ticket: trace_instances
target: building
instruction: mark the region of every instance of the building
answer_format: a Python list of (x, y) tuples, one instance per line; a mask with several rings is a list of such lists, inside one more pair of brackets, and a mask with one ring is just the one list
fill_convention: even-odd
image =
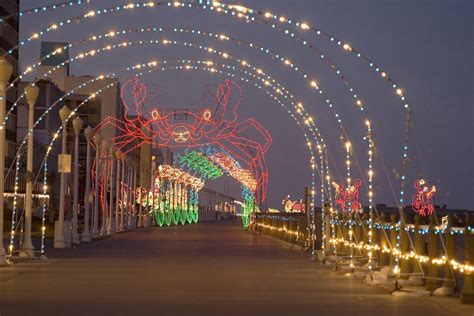
[[(0, 23), (0, 54), (2, 55), (18, 45), (19, 39), (19, 19), (17, 14), (19, 11), (19, 0), (2, 0), (0, 3), (0, 17), (14, 16), (5, 19), (5, 23)], [(5, 188), (5, 192), (10, 193), (14, 192), (14, 181), (15, 177), (14, 172), (7, 173), (9, 168), (13, 165), (16, 152), (16, 108), (10, 115), (6, 125), (6, 144), (5, 173), (6, 179)], [(18, 50), (16, 50), (10, 55), (6, 56), (7, 60), (12, 64), (13, 68), (11, 81), (18, 77)], [(10, 109), (17, 98), (17, 86), (7, 91), (7, 111)]]
[[(120, 86), (118, 79), (108, 78), (98, 81), (92, 81), (94, 77), (88, 76), (71, 76), (68, 62), (69, 56), (67, 43), (57, 42), (42, 42), (41, 51), (40, 79), (36, 83), (40, 91), (35, 107), (35, 121), (44, 114), (47, 109), (54, 104), (54, 108), (49, 111), (35, 128), (34, 137), (34, 175), (38, 180), (34, 188), (34, 194), (42, 193), (44, 171), (43, 158), (61, 123), (59, 111), (65, 104), (85, 121), (83, 128), (90, 126), (94, 128), (107, 116), (120, 117), (121, 113)], [(54, 144), (48, 157), (48, 187), (50, 187), (50, 210), (54, 217), (59, 198), (59, 179), (57, 155), (61, 152), (61, 135), (59, 135)], [(21, 100), (18, 109), (18, 119), (17, 134), (13, 134), (18, 145), (23, 141), (28, 132), (28, 107), (25, 100)], [(79, 179), (85, 178), (87, 149), (86, 139), (82, 131), (79, 136)], [(67, 153), (74, 156), (75, 133), (70, 119), (68, 126)], [(26, 162), (23, 158), (24, 169), (20, 166), (18, 193), (24, 195), (26, 184)], [(72, 200), (73, 176), (67, 175), (66, 205)], [(108, 126), (101, 131), (105, 139), (115, 136), (115, 126)], [(80, 203), (83, 205), (84, 181), (79, 181)], [(29, 83), (22, 82), (18, 84), (18, 90), (20, 94)], [(113, 87), (105, 89), (100, 93), (95, 92), (111, 83), (115, 83)], [(15, 173), (13, 168), (11, 189), (14, 189), (14, 177)], [(80, 89), (76, 88), (83, 83), (90, 83)], [(52, 52), (57, 52), (60, 47), (62, 52), (52, 56)], [(47, 55), (51, 55), (51, 58), (43, 58)], [(67, 211), (73, 208), (66, 206)], [(13, 158), (16, 152), (14, 147)], [(90, 98), (91, 94), (96, 96)], [(96, 154), (92, 151), (92, 155)]]

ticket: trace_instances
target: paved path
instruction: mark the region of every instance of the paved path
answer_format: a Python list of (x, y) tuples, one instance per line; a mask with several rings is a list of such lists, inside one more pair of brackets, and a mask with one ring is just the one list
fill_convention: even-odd
[(381, 289), (370, 287), (357, 280), (352, 280), (321, 268), (307, 259), (301, 252), (288, 250), (288, 245), (272, 238), (243, 232), (237, 222), (219, 222), (158, 229), (150, 228), (117, 235), (107, 240), (81, 245), (79, 249), (51, 250), (47, 261), (16, 265), (12, 267), (0, 269), (0, 315), (226, 315), (404, 315), (471, 315), (466, 308), (458, 309), (457, 300), (426, 298), (420, 299), (393, 297)]

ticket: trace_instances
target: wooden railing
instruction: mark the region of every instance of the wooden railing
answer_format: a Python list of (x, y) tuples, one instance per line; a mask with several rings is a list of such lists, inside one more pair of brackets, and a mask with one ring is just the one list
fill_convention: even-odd
[[(459, 294), (463, 303), (474, 304), (474, 214), (449, 214), (443, 217), (439, 216), (421, 217), (417, 215), (393, 212), (389, 214), (381, 212), (377, 215), (366, 213), (343, 214), (331, 211), (331, 207), (326, 207), (323, 218), (320, 210), (316, 211), (315, 226), (310, 233), (306, 214), (284, 213), (256, 213), (253, 222), (253, 229), (260, 233), (272, 236), (309, 249), (321, 249), (320, 253), (324, 260), (333, 260), (338, 265), (346, 265), (346, 269), (352, 272), (365, 269), (368, 274), (378, 271), (387, 271), (387, 276), (397, 280), (417, 280), (417, 285), (422, 286), (431, 293), (445, 293), (453, 295)], [(325, 219), (323, 224), (321, 218)]]

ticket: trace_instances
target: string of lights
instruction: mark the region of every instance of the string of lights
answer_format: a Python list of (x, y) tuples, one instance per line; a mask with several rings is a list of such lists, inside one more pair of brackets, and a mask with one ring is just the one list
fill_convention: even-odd
[[(205, 70), (212, 72), (217, 72), (222, 73), (222, 71), (217, 71), (213, 68), (205, 68)], [(52, 145), (55, 139), (53, 139), (53, 140), (49, 147), (48, 146), (49, 149), (47, 153), (48, 154), (52, 147)], [(102, 91), (104, 89), (101, 89), (94, 93), (94, 96)], [(113, 83), (103, 88), (106, 89), (114, 85), (114, 83)], [(183, 69), (182, 65), (178, 67), (173, 67), (176, 69)], [(140, 67), (134, 67), (136, 66), (130, 68), (133, 69), (141, 69), (141, 65)], [(58, 135), (61, 129), (61, 127), (56, 134), (54, 135)], [(272, 98), (276, 98), (274, 99), (277, 100), (277, 97), (271, 95)], [(151, 63), (151, 66), (156, 66), (156, 64)], [(81, 104), (81, 106), (86, 102), (87, 102), (87, 100)], [(143, 73), (141, 73), (137, 75), (143, 75)], [(44, 179), (45, 183), (46, 183), (46, 178)], [(231, 75), (229, 72), (227, 75)], [(260, 85), (259, 88), (262, 88)], [(248, 78), (246, 81), (248, 82)], [(150, 66), (150, 64), (147, 65)], [(161, 69), (164, 70), (164, 68)], [(129, 70), (131, 69), (126, 69)]]
[[(352, 51), (354, 50), (349, 46), (350, 45), (345, 44), (343, 46), (345, 50)], [(287, 22), (291, 24), (291, 21), (289, 21), (283, 17), (280, 17), (278, 20), (281, 22)], [(127, 4), (127, 8), (131, 8), (140, 7), (139, 3), (138, 5), (133, 4), (129, 4), (128, 6)], [(241, 9), (238, 11), (244, 11), (246, 14), (247, 10), (246, 8), (238, 7), (234, 7), (236, 6), (228, 8), (237, 8)], [(310, 29), (310, 27), (306, 24), (301, 24), (301, 28), (304, 29)], [(143, 6), (148, 6), (153, 7), (155, 3), (151, 2), (149, 2)], [(181, 4), (179, 2), (174, 2), (174, 6), (178, 8)], [(267, 17), (271, 17), (275, 18), (273, 15), (265, 13), (266, 18)], [(95, 12), (94, 14), (87, 14), (86, 17), (89, 16), (95, 16)], [(239, 12), (238, 17), (242, 17), (242, 16), (241, 12), (240, 14)], [(172, 3), (168, 3), (169, 7)], [(331, 37), (331, 41), (334, 41), (333, 37), (332, 39)], [(224, 3), (220, 5), (224, 6)], [(221, 10), (216, 10), (219, 11), (223, 11)], [(214, 7), (214, 5), (210, 8)], [(184, 4), (181, 5), (184, 6)], [(397, 92), (398, 94), (398, 89)], [(403, 195), (403, 190), (402, 193)]]
[[(127, 46), (132, 44), (130, 43), (125, 43), (127, 42), (123, 43), (120, 45)], [(91, 55), (95, 55), (95, 52), (94, 54), (95, 51), (92, 51)], [(110, 45), (109, 47), (105, 47), (109, 49), (110, 49)], [(78, 55), (81, 56), (83, 56), (83, 54)]]
[[(346, 240), (343, 238), (331, 238), (329, 243), (336, 244), (343, 244), (352, 248), (363, 249), (371, 251), (381, 251), (385, 253), (389, 253), (396, 257), (400, 260), (406, 260), (413, 259), (421, 263), (429, 263), (441, 266), (448, 264), (455, 270), (457, 270), (463, 273), (470, 273), (474, 272), (474, 265), (460, 263), (453, 259), (449, 259), (445, 256), (438, 258), (431, 258), (431, 260), (429, 256), (420, 255), (416, 254), (413, 250), (407, 253), (403, 253), (398, 249), (394, 249), (386, 247), (381, 248), (377, 245), (372, 245), (361, 242), (354, 242)], [(395, 273), (397, 273), (396, 268), (397, 270), (398, 265), (394, 266)]]

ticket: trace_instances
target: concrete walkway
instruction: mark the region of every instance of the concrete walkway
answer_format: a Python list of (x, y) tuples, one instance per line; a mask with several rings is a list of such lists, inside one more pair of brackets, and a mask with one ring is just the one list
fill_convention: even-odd
[(243, 232), (238, 222), (220, 222), (165, 228), (150, 228), (117, 235), (109, 239), (82, 245), (78, 249), (50, 250), (47, 261), (18, 264), (13, 267), (0, 268), (0, 316), (23, 315), (210, 315), (401, 315), (474, 315), (474, 307), (461, 306), (458, 300), (441, 298), (410, 298), (392, 297), (382, 289), (366, 286), (359, 280), (352, 280), (322, 268), (310, 261), (300, 251), (290, 251), (287, 244), (269, 237)]

